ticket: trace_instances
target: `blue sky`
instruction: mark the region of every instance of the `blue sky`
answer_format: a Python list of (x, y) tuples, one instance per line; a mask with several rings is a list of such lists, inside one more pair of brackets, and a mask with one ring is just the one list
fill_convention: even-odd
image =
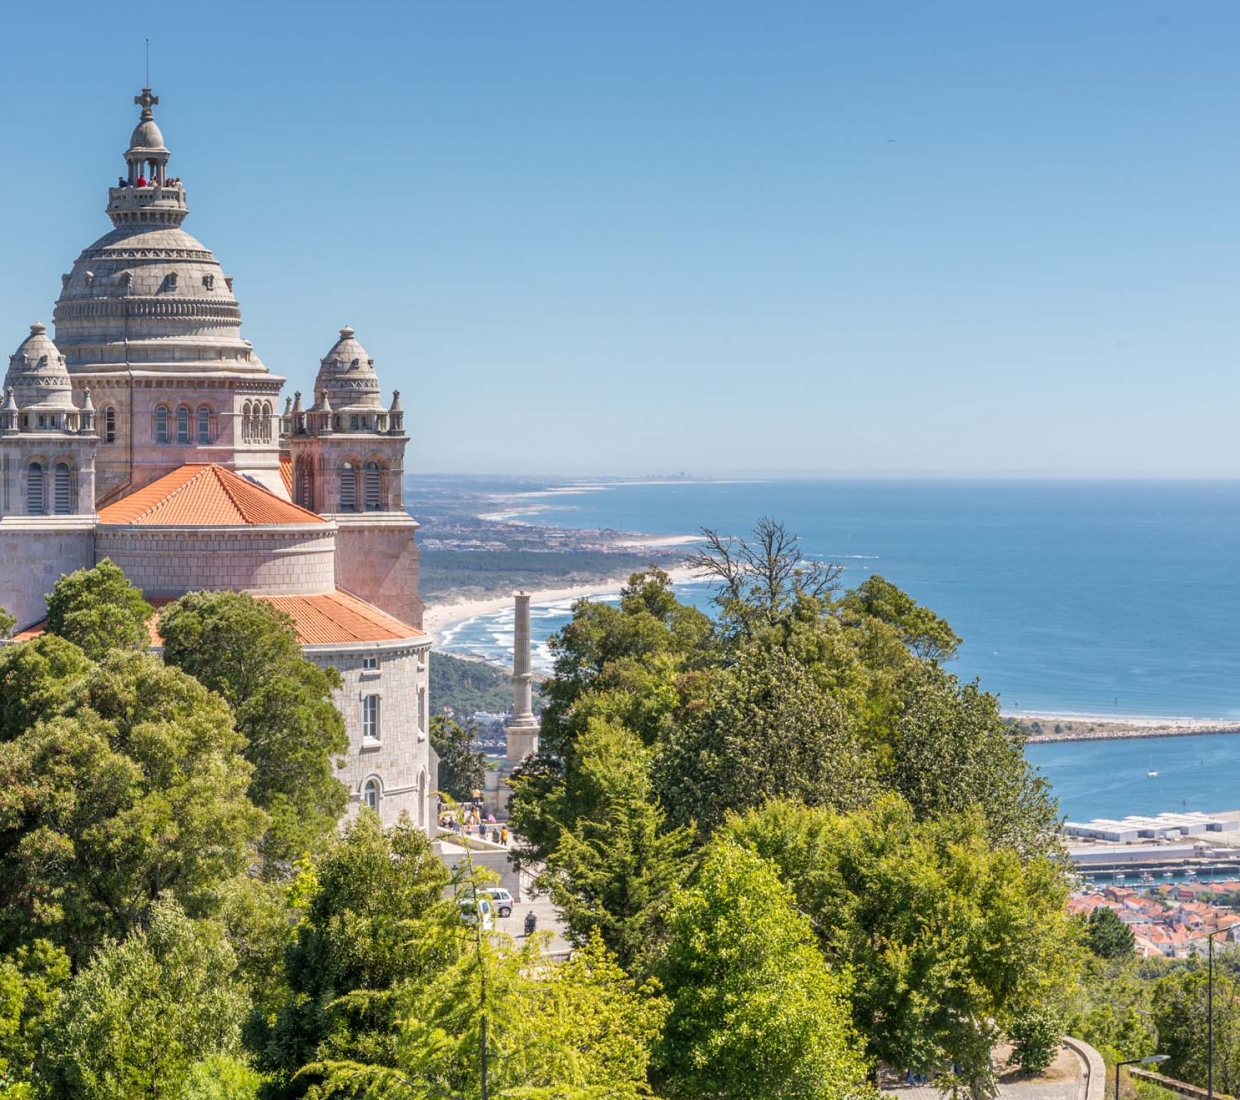
[(880, 3), (552, 2), (94, 4), (76, 2), (6, 9), (9, 63), (0, 70), (4, 229), (0, 260), (0, 343), (15, 348), (33, 319), (49, 320), (60, 277), (80, 250), (106, 230), (105, 189), (121, 170), (149, 34), (159, 120), (192, 204), (187, 229), (213, 249), (235, 281), (248, 336), (268, 366), (305, 389), (340, 325), (351, 323), (411, 415), (410, 470), (583, 474), (731, 473), (1237, 476), (1240, 343), (1240, 67), (1240, 4), (1225, 2)]

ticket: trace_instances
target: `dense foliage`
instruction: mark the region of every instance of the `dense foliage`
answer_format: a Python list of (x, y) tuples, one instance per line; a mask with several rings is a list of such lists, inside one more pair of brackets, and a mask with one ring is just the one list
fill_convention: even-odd
[(475, 792), (484, 788), (487, 763), (485, 754), (472, 748), (476, 732), (472, 724), (465, 725), (443, 715), (435, 715), (430, 720), (430, 735), (431, 745), (438, 757), (438, 786), (440, 792), (459, 802), (471, 800)]
[[(429, 691), (436, 713), (441, 714), (448, 712), (465, 723), (476, 713), (504, 714), (511, 710), (513, 699), (512, 679), (508, 671), (477, 660), (464, 659), (437, 652), (429, 667)], [(543, 707), (538, 685), (535, 681), (532, 692), (534, 713), (539, 713)]]
[(343, 720), (330, 695), (341, 683), (336, 669), (323, 669), (303, 658), (289, 617), (250, 595), (227, 592), (198, 592), (183, 597), (164, 612), (159, 623), (166, 663), (178, 667), (224, 699), (232, 709), (237, 729), (245, 738), (244, 756), (253, 765), (249, 798), (268, 813), (269, 826), (261, 847), (267, 863), (286, 864), (298, 853), (317, 847), (345, 810), (347, 790), (334, 773), (349, 745)]
[[(991, 1048), (1007, 1037), (1030, 1072), (1046, 1064), (1065, 1017), (1122, 1050), (1174, 1039), (1172, 1017), (1199, 1019), (1199, 984), (1173, 975), (1151, 994), (1133, 978), (1132, 1011), (1108, 1012), (1103, 997), (1066, 1003), (1087, 937), (1090, 974), (1125, 990), (1117, 933), (1066, 920), (1055, 805), (990, 696), (945, 668), (960, 641), (946, 622), (877, 575), (844, 593), (836, 568), (801, 560), (795, 538), (765, 520), (748, 541), (710, 534), (697, 566), (718, 581), (717, 617), (681, 604), (657, 568), (633, 574), (618, 606), (583, 601), (554, 643), (555, 675), (545, 684), (541, 750), (517, 778), (516, 851), (559, 907), (575, 954), (553, 963), (540, 932), (518, 944), (462, 918), (487, 880), (463, 858), (452, 872), (407, 822), (385, 831), (368, 811), (335, 828), (346, 799), (334, 771), (345, 744), (332, 673), (303, 659), (288, 621), (260, 601), (227, 593), (195, 593), (162, 610), (163, 661), (148, 653), (151, 608), (110, 563), (65, 578), (52, 596), (48, 635), (0, 651), (0, 1100), (109, 1100), (130, 1095), (216, 1100), (361, 1097), (831, 1098), (868, 1096), (878, 1066), (934, 1072), (979, 1098), (994, 1095)], [(442, 719), (432, 729), (445, 793), (468, 794), (482, 779), (468, 728)], [(1198, 1071), (1189, 1031), (1173, 1052), (1186, 1073)]]

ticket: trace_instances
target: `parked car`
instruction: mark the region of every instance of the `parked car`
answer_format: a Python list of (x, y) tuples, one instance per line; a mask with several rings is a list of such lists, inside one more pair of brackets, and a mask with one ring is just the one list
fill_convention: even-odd
[(490, 900), (501, 918), (506, 918), (511, 915), (514, 904), (514, 900), (510, 892), (503, 888), (494, 887), (481, 890), (482, 896)]
[(494, 929), (494, 910), (488, 897), (482, 896), (476, 900), (471, 897), (463, 897), (458, 900), (458, 905), (461, 911), (461, 918), (464, 923), (472, 925), (476, 922), (480, 913), (482, 921), (482, 930), (487, 933)]

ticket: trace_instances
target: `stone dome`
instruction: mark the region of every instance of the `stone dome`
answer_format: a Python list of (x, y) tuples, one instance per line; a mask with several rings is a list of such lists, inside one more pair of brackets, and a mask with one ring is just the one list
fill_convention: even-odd
[(64, 277), (54, 312), (56, 339), (72, 374), (122, 373), (130, 370), (244, 376), (267, 375), (266, 368), (240, 333), (241, 312), (229, 279), (210, 250), (180, 227), (189, 212), (184, 187), (166, 179), (168, 152), (151, 108), (159, 100), (147, 88), (134, 100), (143, 110), (125, 155), (130, 174), (109, 190), (108, 214), (115, 228), (85, 248)]
[(163, 135), (153, 118), (141, 120), (133, 131), (130, 140), (130, 149), (160, 150), (165, 149)]
[(340, 330), (339, 338), (321, 362), (315, 385), (316, 407), (321, 401), (326, 390), (331, 407), (337, 411), (360, 409), (371, 411), (383, 411), (383, 406), (380, 397), (380, 387), (373, 360), (356, 338), (353, 329), (346, 326)]
[(74, 409), (71, 382), (64, 357), (47, 333), (46, 326), (37, 322), (31, 326), (30, 333), (11, 357), (4, 382), (5, 390), (12, 389), (19, 408), (40, 407)]

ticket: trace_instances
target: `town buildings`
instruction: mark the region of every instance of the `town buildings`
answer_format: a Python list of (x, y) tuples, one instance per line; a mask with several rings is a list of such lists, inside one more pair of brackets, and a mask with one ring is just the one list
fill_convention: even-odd
[(106, 193), (112, 230), (85, 248), (62, 279), (53, 314), (54, 334), (36, 322), (9, 361), (0, 413), (0, 602), (28, 635), (45, 615), (44, 597), (62, 574), (111, 558), (157, 607), (193, 590), (218, 588), (249, 592), (291, 615), (307, 658), (341, 670), (344, 685), (335, 699), (346, 720), (351, 745), (342, 775), (355, 806), (370, 804), (388, 825), (403, 813), (428, 830), (433, 828), (427, 800), (436, 782), (427, 733), (429, 639), (421, 629), (416, 524), (402, 508), (403, 461), (408, 438), (398, 393), (384, 402), (374, 364), (351, 328), (342, 328), (316, 370), (308, 401), (299, 392), (278, 407), (285, 379), (270, 372), (241, 333), (241, 315), (232, 282), (210, 250), (181, 228), (189, 213), (186, 187), (168, 170), (171, 156), (153, 114), (158, 98), (145, 88), (135, 101), (142, 111), (124, 154), (125, 173)]

